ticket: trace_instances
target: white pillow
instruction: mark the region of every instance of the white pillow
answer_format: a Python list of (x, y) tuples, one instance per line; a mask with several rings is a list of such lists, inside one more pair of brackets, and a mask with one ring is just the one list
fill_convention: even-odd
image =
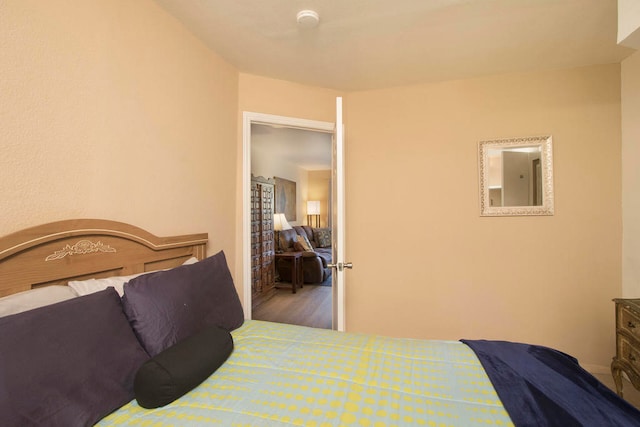
[[(103, 290), (109, 287), (113, 287), (121, 297), (124, 295), (124, 284), (130, 280), (141, 275), (152, 273), (156, 271), (149, 271), (147, 272), (124, 276), (114, 276), (106, 278), (96, 279), (90, 279), (79, 281), (69, 281), (68, 284), (80, 296), (89, 294)], [(182, 264), (187, 265), (196, 263), (199, 260), (195, 257), (191, 257)]]
[(124, 293), (123, 287), (126, 282), (138, 276), (145, 274), (152, 273), (152, 271), (125, 276), (116, 276), (99, 279), (89, 279), (81, 281), (69, 281), (68, 286), (72, 288), (77, 294), (81, 296), (104, 290), (109, 287), (114, 287), (118, 294), (122, 297)]
[(181, 265), (189, 265), (197, 263), (199, 261), (196, 257), (192, 257), (188, 259)]
[(77, 297), (78, 295), (75, 291), (67, 286), (55, 285), (26, 291), (0, 298), (0, 317), (18, 313), (59, 302)]

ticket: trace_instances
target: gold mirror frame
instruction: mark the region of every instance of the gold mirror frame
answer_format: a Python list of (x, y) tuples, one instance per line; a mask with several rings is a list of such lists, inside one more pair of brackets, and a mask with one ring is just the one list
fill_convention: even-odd
[[(554, 207), (553, 170), (552, 147), (552, 136), (537, 136), (529, 137), (480, 141), (478, 146), (479, 164), (480, 206), (480, 216), (515, 216), (554, 215)], [(489, 160), (488, 156), (489, 150), (511, 149), (526, 147), (540, 147), (541, 156), (540, 162), (542, 177), (542, 205), (526, 206), (491, 206), (489, 191)]]

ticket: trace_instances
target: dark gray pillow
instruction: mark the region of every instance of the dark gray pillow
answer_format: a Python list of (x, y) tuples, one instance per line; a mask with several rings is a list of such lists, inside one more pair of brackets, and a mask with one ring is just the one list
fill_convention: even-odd
[(140, 406), (148, 409), (162, 407), (172, 402), (185, 394), (200, 384), (220, 367), (232, 352), (233, 348), (233, 339), (229, 332), (216, 326), (211, 326), (198, 333), (185, 339), (163, 351), (142, 365), (135, 377), (134, 384), (135, 397)]
[(0, 318), (0, 426), (29, 426), (36, 425), (59, 426), (84, 426), (93, 425), (104, 416), (133, 399), (133, 383), (136, 372), (149, 357), (139, 343), (129, 325), (123, 311), (119, 296), (113, 288), (17, 314)]
[(230, 331), (242, 325), (244, 320), (243, 310), (228, 267), (223, 251), (194, 264), (140, 276), (129, 281), (124, 288), (123, 305), (132, 327), (143, 346), (152, 357), (169, 347), (209, 326), (214, 325)]
[(318, 247), (322, 248), (331, 247), (331, 228), (317, 228), (319, 229), (314, 229), (313, 233), (314, 235), (314, 239)]

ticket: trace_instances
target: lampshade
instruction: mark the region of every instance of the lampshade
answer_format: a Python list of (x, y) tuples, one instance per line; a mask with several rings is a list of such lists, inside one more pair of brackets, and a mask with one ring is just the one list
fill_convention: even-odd
[(320, 215), (320, 201), (307, 201), (307, 215)]
[(279, 231), (292, 229), (291, 225), (287, 221), (284, 213), (278, 213), (274, 214), (274, 230)]

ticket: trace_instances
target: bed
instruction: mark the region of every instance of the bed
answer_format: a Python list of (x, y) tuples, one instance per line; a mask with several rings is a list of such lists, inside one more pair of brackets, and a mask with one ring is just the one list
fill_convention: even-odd
[(406, 339), (333, 331), (243, 319), (242, 309), (223, 251), (206, 257), (206, 233), (161, 238), (135, 226), (112, 221), (84, 219), (57, 222), (28, 229), (0, 238), (0, 311), (0, 425), (99, 426), (425, 426), (640, 426), (640, 412), (584, 371), (574, 358), (556, 350), (528, 344), (477, 340), (434, 341)]

